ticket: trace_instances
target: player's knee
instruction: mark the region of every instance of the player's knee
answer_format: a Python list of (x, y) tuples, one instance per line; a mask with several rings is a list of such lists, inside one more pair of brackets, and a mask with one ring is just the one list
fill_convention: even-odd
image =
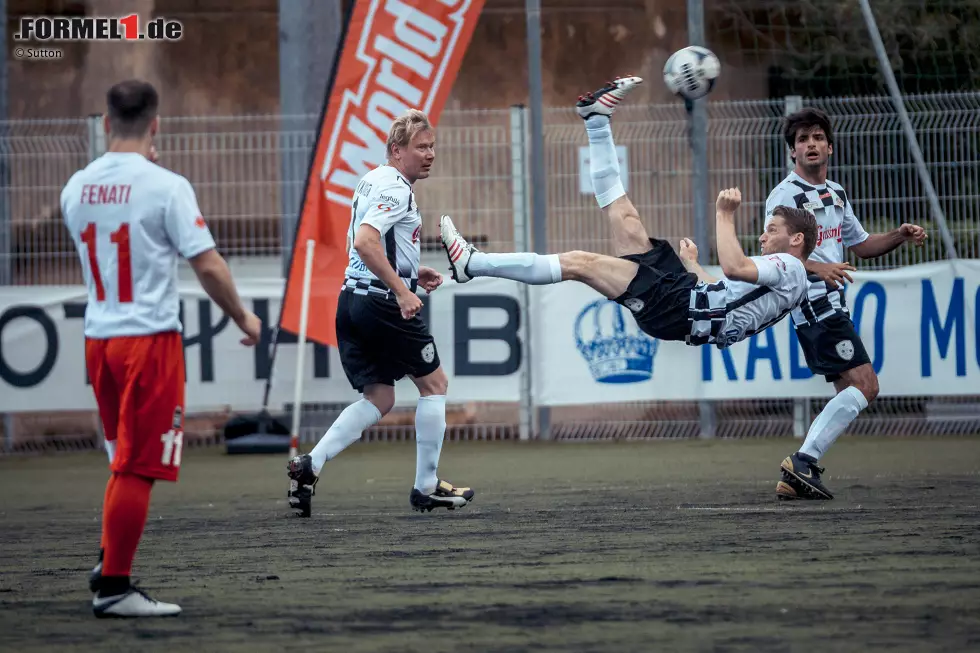
[(375, 406), (381, 415), (385, 416), (393, 409), (395, 399), (394, 392), (394, 388), (390, 386), (374, 385), (365, 389), (364, 398)]
[(879, 384), (877, 376), (873, 370), (871, 367), (863, 377), (859, 390), (863, 393), (866, 399), (870, 403), (879, 395)]
[(598, 255), (590, 252), (580, 251), (571, 251), (559, 255), (559, 260), (561, 267), (563, 280), (570, 280), (581, 281), (586, 278), (598, 259)]
[(878, 395), (879, 391), (879, 384), (877, 376), (873, 368), (869, 363), (853, 370), (848, 380), (851, 385), (861, 392), (870, 404)]
[(446, 395), (448, 392), (448, 377), (441, 366), (434, 372), (426, 376), (419, 379), (417, 385), (421, 396)]
[(622, 231), (626, 238), (631, 242), (637, 243), (645, 247), (649, 247), (649, 238), (644, 226), (640, 220), (638, 215), (632, 214), (624, 217), (622, 227)]

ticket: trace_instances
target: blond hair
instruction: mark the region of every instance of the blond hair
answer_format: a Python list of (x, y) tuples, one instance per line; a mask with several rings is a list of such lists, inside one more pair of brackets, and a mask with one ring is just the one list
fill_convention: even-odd
[(387, 140), (386, 149), (386, 154), (389, 158), (392, 154), (392, 146), (406, 147), (414, 136), (419, 132), (432, 129), (431, 125), (427, 117), (423, 112), (416, 109), (409, 109), (406, 113), (399, 117), (392, 123)]

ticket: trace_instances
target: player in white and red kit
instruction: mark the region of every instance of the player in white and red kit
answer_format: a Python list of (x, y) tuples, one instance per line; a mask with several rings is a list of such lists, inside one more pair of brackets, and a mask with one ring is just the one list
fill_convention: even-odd
[(107, 93), (108, 114), (103, 121), (109, 140), (107, 152), (71, 177), (61, 193), (62, 216), (78, 250), (88, 295), (84, 324), (86, 364), (104, 429), (112, 472), (106, 491), (103, 512), (102, 554), (90, 580), (96, 617), (169, 616), (181, 612), (177, 605), (155, 601), (130, 583), (131, 566), (145, 525), (154, 480), (177, 482), (182, 455), (185, 378), (177, 280), (178, 255), (189, 261), (206, 292), (245, 334), (242, 344), (254, 345), (260, 337), (261, 321), (243, 306), (225, 261), (218, 252), (188, 180), (155, 164), (152, 140), (158, 129), (158, 94), (150, 84), (136, 80), (117, 83)]

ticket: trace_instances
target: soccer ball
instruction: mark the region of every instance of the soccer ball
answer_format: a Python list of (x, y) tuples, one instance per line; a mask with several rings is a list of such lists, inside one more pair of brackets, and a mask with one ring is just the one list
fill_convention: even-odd
[(720, 64), (716, 55), (706, 48), (699, 46), (688, 46), (674, 53), (667, 61), (664, 67), (663, 73), (665, 84), (671, 92), (689, 100), (694, 100), (704, 97), (712, 90), (720, 72)]

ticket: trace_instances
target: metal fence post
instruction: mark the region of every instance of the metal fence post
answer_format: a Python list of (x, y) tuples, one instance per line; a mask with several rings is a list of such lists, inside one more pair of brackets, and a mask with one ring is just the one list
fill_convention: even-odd
[[(512, 179), (514, 227), (514, 251), (530, 251), (530, 231), (529, 208), (527, 189), (527, 165), (528, 145), (527, 140), (528, 118), (528, 109), (523, 106), (513, 106), (510, 111)], [(522, 358), (519, 376), (520, 407), (519, 414), (519, 437), (522, 441), (529, 440), (534, 432), (534, 416), (536, 409), (532, 392), (533, 386), (532, 340), (530, 288), (527, 284), (517, 284), (520, 316), (519, 338), (522, 344)]]
[(91, 114), (86, 118), (88, 134), (88, 158), (90, 162), (94, 160), (106, 152), (106, 135), (103, 126), (103, 116), (100, 114)]
[[(689, 119), (692, 173), (693, 210), (694, 214), (694, 238), (699, 247), (699, 258), (702, 265), (709, 265), (711, 247), (708, 235), (707, 215), (709, 210), (707, 202), (709, 178), (709, 168), (707, 156), (707, 125), (706, 98), (694, 101), (686, 101)], [(703, 0), (687, 0), (688, 42), (693, 45), (705, 46)], [(717, 419), (714, 403), (709, 400), (699, 400), (700, 438), (710, 439), (716, 437)]]
[(955, 244), (929, 173), (915, 132), (907, 112), (890, 62), (868, 0), (859, 0), (866, 24), (873, 43), (880, 68), (884, 75), (890, 96), (903, 128), (914, 160), (919, 178), (927, 193), (932, 214), (940, 229), (942, 239), (950, 259), (958, 259)]
[(7, 24), (7, 0), (0, 0), (0, 140), (3, 144), (0, 148), (0, 286), (13, 284), (12, 273), (13, 269), (12, 248), (12, 219), (8, 197), (10, 186), (10, 169), (7, 159), (8, 117)]
[[(530, 152), (530, 174), (532, 182), (533, 222), (533, 251), (539, 254), (548, 254), (547, 229), (547, 183), (544, 157), (543, 114), (544, 109), (543, 100), (541, 40), (541, 0), (526, 0), (525, 5), (527, 33), (529, 88)], [(536, 419), (538, 438), (551, 439), (551, 415), (549, 407), (538, 407)]]
[[(811, 418), (810, 402), (809, 398), (795, 398), (793, 404), (793, 436), (799, 438), (805, 438), (808, 431)], [(802, 96), (796, 95), (791, 96), (786, 96), (784, 102), (784, 117), (801, 110), (803, 107), (803, 103)], [(786, 155), (786, 164), (788, 170), (792, 170), (796, 167), (789, 153), (788, 148), (783, 148)]]

